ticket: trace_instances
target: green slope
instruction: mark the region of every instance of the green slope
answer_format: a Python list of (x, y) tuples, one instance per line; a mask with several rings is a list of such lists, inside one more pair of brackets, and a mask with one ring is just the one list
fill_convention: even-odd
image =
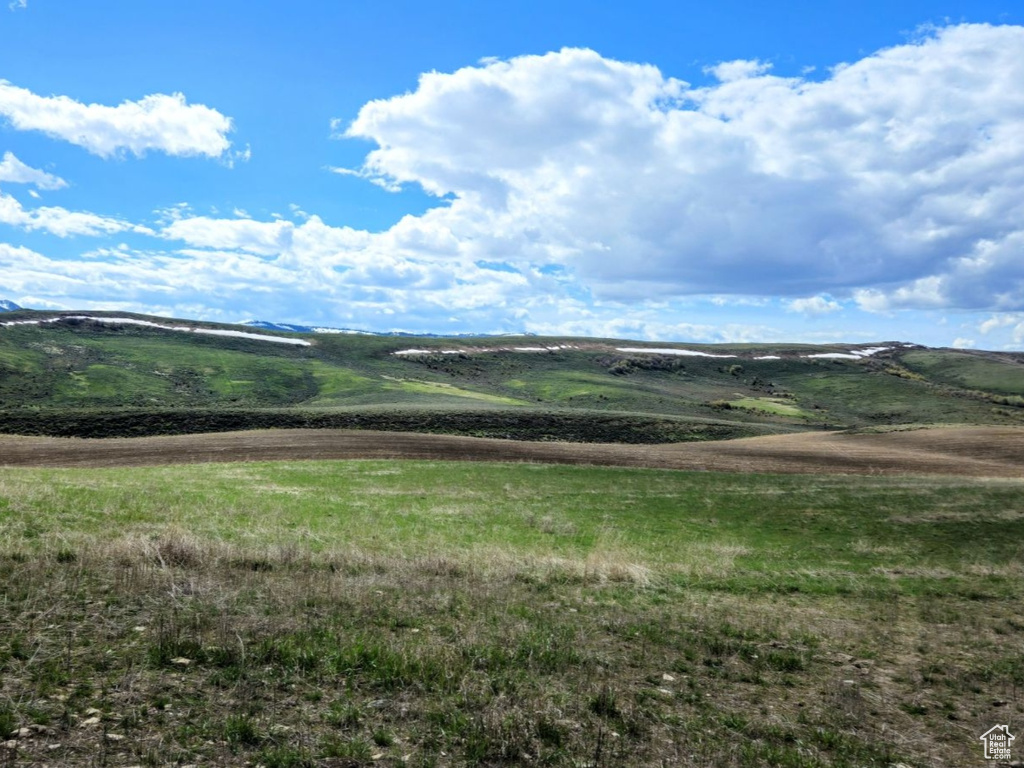
[[(883, 343), (888, 349), (857, 359), (811, 358), (812, 354), (848, 354), (866, 346), (646, 344), (619, 340), (539, 337), (411, 338), (350, 335), (310, 335), (306, 346), (77, 319), (59, 319), (54, 322), (0, 326), (0, 431), (60, 434), (117, 434), (276, 426), (363, 426), (560, 439), (614, 440), (624, 433), (630, 441), (726, 437), (808, 429), (932, 423), (1024, 423), (1024, 355), (939, 350)], [(130, 315), (134, 319), (181, 327), (244, 330), (239, 328)], [(56, 313), (18, 312), (5, 314), (4, 321), (54, 320)], [(709, 356), (622, 351), (645, 347), (681, 349)], [(246, 329), (272, 338), (284, 335)]]

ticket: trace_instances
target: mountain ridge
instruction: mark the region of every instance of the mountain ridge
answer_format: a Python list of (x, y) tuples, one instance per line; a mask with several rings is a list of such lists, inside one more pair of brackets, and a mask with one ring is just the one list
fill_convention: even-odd
[(296, 427), (368, 428), (538, 440), (601, 442), (682, 442), (812, 430), (908, 428), (924, 424), (1024, 424), (1024, 354), (932, 349), (905, 342), (838, 344), (702, 344), (571, 337), (388, 335), (365, 333), (297, 333), (292, 325), (225, 324), (162, 318), (123, 312), (62, 312), (43, 310), (12, 314), (0, 322), (0, 432), (98, 437)]

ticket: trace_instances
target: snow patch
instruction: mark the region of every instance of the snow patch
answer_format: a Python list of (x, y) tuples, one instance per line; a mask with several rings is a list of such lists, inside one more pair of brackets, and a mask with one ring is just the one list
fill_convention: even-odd
[(775, 355), (766, 355), (752, 358), (755, 360), (778, 360), (783, 359), (779, 356)]
[(805, 355), (804, 358), (817, 359), (835, 359), (858, 360), (865, 358), (890, 349), (889, 347), (873, 347), (860, 350), (852, 350), (846, 353), (820, 353)]
[(671, 348), (616, 348), (619, 352), (653, 354), (660, 354), (684, 356), (694, 356), (714, 358), (734, 358), (738, 356), (730, 354), (714, 354), (700, 351)]
[(131, 318), (80, 316), (63, 316), (38, 320), (14, 321), (0, 324), (0, 326), (25, 325), (37, 325), (43, 323), (52, 323), (64, 320), (86, 320), (113, 325), (133, 325), (165, 330), (231, 337), (304, 346), (310, 346), (310, 342), (304, 340), (258, 334), (238, 331), (165, 325)]
[(468, 355), (482, 353), (511, 352), (526, 353), (536, 353), (553, 352), (563, 349), (574, 349), (579, 347), (571, 345), (556, 345), (547, 347), (542, 346), (528, 347), (479, 347), (456, 349), (410, 349), (395, 351), (392, 355), (404, 356), (440, 354), (444, 355), (463, 354)]
[(303, 346), (310, 346), (311, 342), (299, 339), (269, 336), (258, 334), (236, 331), (213, 329), (198, 328), (172, 327), (169, 329), (174, 330), (198, 333), (211, 335), (232, 337), (289, 344)]

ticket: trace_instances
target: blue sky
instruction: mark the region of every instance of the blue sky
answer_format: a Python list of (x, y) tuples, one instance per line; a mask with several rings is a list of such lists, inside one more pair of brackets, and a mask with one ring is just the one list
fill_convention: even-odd
[(1024, 349), (1024, 9), (1019, 2), (750, 2), (270, 3), (7, 0), (0, 7), (0, 296), (34, 308), (117, 309), (231, 322), (251, 318), (386, 330), (566, 333), (686, 341), (907, 341), (996, 349)]

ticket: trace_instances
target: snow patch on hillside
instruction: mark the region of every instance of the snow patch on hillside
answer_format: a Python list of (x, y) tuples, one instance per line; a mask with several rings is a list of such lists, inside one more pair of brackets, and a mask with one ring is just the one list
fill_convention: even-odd
[(715, 354), (699, 351), (683, 349), (669, 348), (631, 348), (615, 348), (620, 352), (648, 354), (657, 354), (700, 357), (719, 358), (734, 358), (738, 356), (731, 354)]
[(835, 359), (858, 360), (865, 358), (890, 349), (889, 347), (873, 347), (860, 350), (852, 350), (846, 353), (820, 353), (805, 355), (804, 358), (815, 359)]
[(58, 322), (64, 320), (86, 320), (113, 325), (134, 325), (164, 330), (195, 333), (209, 335), (240, 338), (302, 346), (311, 346), (310, 342), (305, 340), (265, 335), (238, 331), (166, 325), (130, 318), (82, 316), (65, 316), (35, 320), (13, 321), (5, 323), (0, 323), (2, 327), (18, 325), (35, 325)]
[(566, 345), (539, 346), (521, 347), (473, 347), (449, 349), (424, 349), (414, 348), (395, 351), (392, 355), (401, 356), (436, 355), (436, 354), (449, 355), (463, 354), (467, 355), (483, 353), (509, 352), (522, 353), (537, 353), (554, 352), (565, 349), (578, 349), (578, 346)]

